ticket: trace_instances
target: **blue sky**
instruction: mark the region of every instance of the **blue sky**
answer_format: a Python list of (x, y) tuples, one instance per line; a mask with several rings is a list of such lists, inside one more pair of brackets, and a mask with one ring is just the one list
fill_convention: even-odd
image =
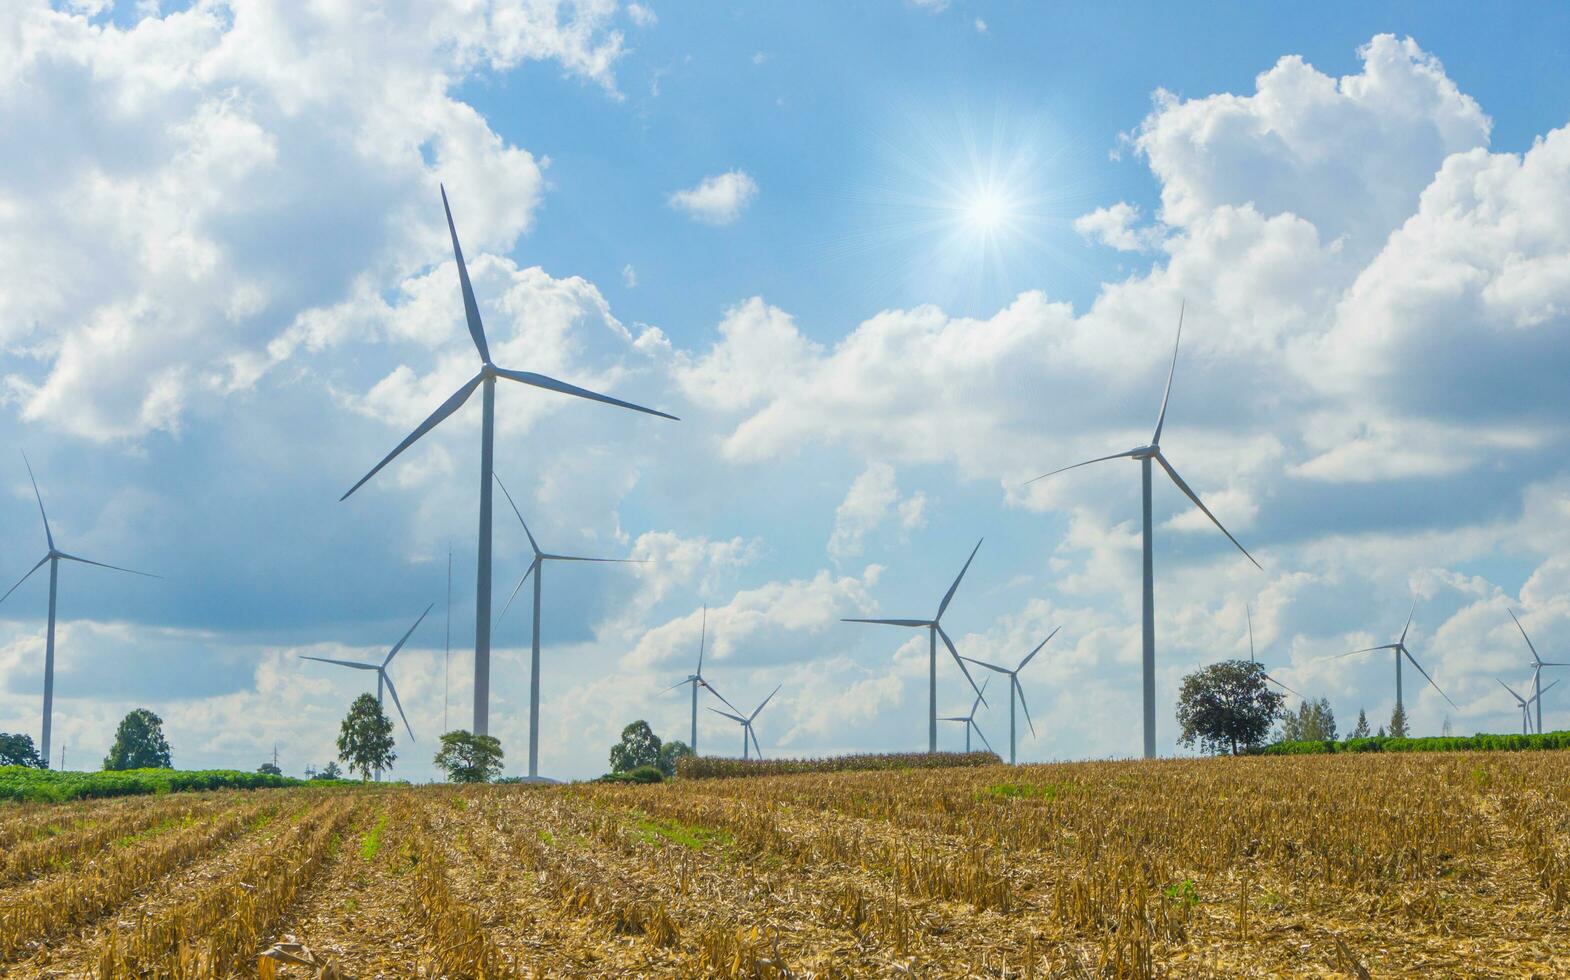
[[(1165, 445), (1178, 468), (1265, 567), (1256, 572), (1167, 485), (1156, 490), (1160, 745), (1172, 752), (1171, 694), (1187, 669), (1246, 651), (1245, 604), (1273, 669), (1351, 718), (1389, 716), (1389, 663), (1320, 658), (1396, 634), (1415, 600), (1414, 650), (1460, 708), (1406, 686), (1419, 730), (1507, 730), (1516, 716), (1494, 679), (1524, 680), (1524, 650), (1504, 610), (1515, 608), (1543, 649), (1570, 643), (1561, 542), (1570, 489), (1561, 461), (1570, 257), (1569, 13), (1550, 6), (1500, 13), (1464, 5), (1342, 5), (1305, 14), (1241, 4), (1197, 10), (985, 2), (746, 5), (497, 2), (280, 11), (252, 3), (13, 5), (4, 14), (0, 119), (18, 138), (0, 157), (0, 444), (28, 450), (64, 548), (165, 575), (153, 582), (75, 566), (63, 570), (55, 739), (96, 760), (124, 711), (145, 704), (165, 717), (180, 765), (254, 765), (277, 741), (287, 769), (322, 763), (358, 681), (298, 656), (373, 656), (437, 602), (393, 671), (419, 737), (399, 771), (423, 778), (441, 725), (447, 548), (455, 556), (448, 725), (467, 724), (479, 407), (470, 406), (344, 504), (336, 498), (474, 370), (435, 186), (446, 182), (497, 358), (676, 412), (676, 425), (503, 387), (497, 465), (547, 548), (648, 557), (646, 567), (553, 569), (547, 589), (544, 771), (592, 776), (621, 725), (638, 716), (685, 738), (685, 700), (657, 693), (691, 668), (701, 607), (710, 606), (716, 686), (740, 703), (785, 685), (758, 728), (771, 755), (923, 746), (926, 648), (918, 638), (837, 623), (843, 615), (926, 615), (981, 537), (986, 540), (945, 622), (967, 654), (1015, 661), (1057, 625), (1064, 629), (1024, 680), (1040, 736), (1021, 744), (1022, 759), (1131, 755), (1138, 748), (1137, 470), (1110, 462), (1024, 489), (1029, 476), (1149, 438), (1180, 301), (1189, 313)], [(45, 586), (36, 576), (0, 606), (0, 730), (37, 732)], [(519, 606), (498, 626), (493, 723), (515, 765), (523, 762), (527, 616)], [(0, 467), (0, 572), (18, 578), (43, 549), (21, 456)], [(509, 589), (526, 564), (522, 531), (498, 513), (496, 578)], [(968, 704), (956, 670), (939, 664), (943, 711)], [(707, 718), (702, 747), (732, 748), (731, 723)], [(998, 745), (1003, 711), (980, 721)]]

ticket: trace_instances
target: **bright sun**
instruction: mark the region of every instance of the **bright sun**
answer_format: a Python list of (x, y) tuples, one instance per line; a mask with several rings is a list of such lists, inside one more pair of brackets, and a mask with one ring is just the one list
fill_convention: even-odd
[(1009, 216), (1010, 209), (1007, 201), (995, 191), (989, 189), (980, 191), (971, 198), (965, 209), (966, 219), (977, 230), (987, 232), (997, 230)]

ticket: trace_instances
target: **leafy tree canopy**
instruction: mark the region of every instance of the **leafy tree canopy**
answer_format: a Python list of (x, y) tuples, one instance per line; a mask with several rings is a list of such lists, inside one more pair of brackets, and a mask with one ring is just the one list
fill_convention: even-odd
[(1337, 739), (1337, 725), (1328, 699), (1321, 698), (1316, 701), (1303, 701), (1297, 712), (1283, 711), (1281, 718), (1281, 729), (1279, 739), (1283, 741), (1329, 741)]
[(620, 742), (611, 749), (609, 758), (612, 772), (624, 772), (643, 766), (652, 766), (658, 768), (660, 760), (661, 742), (646, 721), (638, 720), (625, 727)]
[(36, 768), (46, 768), (47, 764), (40, 756), (31, 737), (25, 734), (11, 734), (0, 732), (0, 765), (12, 765)]
[(1388, 729), (1389, 736), (1403, 738), (1409, 736), (1406, 714), (1402, 705), (1398, 703), (1393, 711)]
[(666, 777), (675, 776), (678, 762), (682, 758), (694, 755), (694, 750), (684, 742), (673, 739), (663, 744), (660, 748), (658, 755), (658, 767)]
[(337, 743), (340, 757), (352, 772), (358, 772), (363, 780), (368, 780), (372, 773), (391, 768), (397, 757), (393, 749), (393, 726), (375, 697), (367, 692), (356, 698), (342, 724)]
[(118, 726), (112, 748), (103, 763), (103, 769), (112, 771), (147, 768), (172, 768), (171, 751), (162, 731), (162, 719), (149, 710), (141, 708), (129, 712)]
[(322, 769), (310, 774), (311, 778), (317, 780), (325, 780), (338, 779), (342, 777), (342, 771), (336, 761), (330, 760)]
[(433, 762), (447, 773), (449, 781), (457, 783), (481, 783), (496, 779), (502, 773), (504, 753), (500, 743), (494, 736), (473, 734), (464, 730), (457, 730), (441, 735), (441, 748)]
[(1266, 687), (1263, 665), (1250, 661), (1229, 660), (1208, 666), (1185, 677), (1180, 691), (1177, 718), (1180, 728), (1180, 744), (1191, 746), (1198, 742), (1206, 752), (1234, 754), (1263, 744), (1282, 706), (1284, 696)]
[(1350, 738), (1367, 738), (1371, 736), (1371, 731), (1367, 720), (1365, 711), (1360, 708), (1357, 722), (1354, 728), (1349, 735)]
[(258, 773), (264, 774), (282, 776), (282, 769), (269, 760), (263, 762), (257, 769)]

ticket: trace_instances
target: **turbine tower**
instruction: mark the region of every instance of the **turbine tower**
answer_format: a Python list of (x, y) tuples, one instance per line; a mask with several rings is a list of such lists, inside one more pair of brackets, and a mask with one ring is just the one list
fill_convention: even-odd
[(27, 573), (0, 598), (1, 604), (35, 572), (47, 562), (49, 566), (49, 594), (45, 658), (44, 685), (40, 755), (47, 768), (50, 755), (54, 674), (56, 620), (59, 563), (63, 560), (121, 571), (144, 577), (157, 578), (161, 576), (94, 561), (61, 551), (56, 547), (38, 487), (29, 462), (23, 452), (24, 462), (34, 489), (46, 535), (48, 551)]
[(555, 392), (593, 400), (676, 421), (675, 416), (598, 393), (539, 374), (497, 367), (493, 362), (443, 186), (441, 192), (458, 272), (468, 328), (482, 364), (478, 373), (455, 392), (397, 446), (339, 499), (347, 499), (386, 465), (456, 411), (478, 390), (482, 388), (482, 427), (480, 461), (480, 508), (478, 529), (473, 734), (488, 735), (488, 714), (491, 618), (492, 524), (492, 485), (494, 445), (495, 388), (498, 377)]
[(702, 674), (702, 670), (706, 637), (706, 604), (703, 608), (702, 624), (700, 628), (700, 650), (696, 672), (661, 693), (666, 693), (687, 684), (692, 684), (691, 699), (691, 747), (695, 756), (697, 753), (697, 723), (698, 691), (700, 687), (706, 689), (723, 703), (734, 710), (738, 710), (713, 687)]
[(1557, 667), (1570, 666), (1570, 663), (1543, 661), (1514, 613), (1510, 611), (1511, 618), (1516, 624), (1528, 646), (1533, 658), (1533, 671), (1532, 682), (1534, 689), (1534, 694), (1532, 700), (1536, 705), (1536, 729), (1539, 734), (1543, 733), (1542, 718), (1542, 695), (1546, 689), (1541, 686), (1541, 670), (1545, 667)]
[(1016, 723), (1015, 703), (1017, 695), (1018, 704), (1023, 707), (1032, 736), (1036, 737), (1018, 675), (1024, 668), (1056, 634), (1061, 627), (1058, 627), (1020, 662), (1018, 666), (1012, 670), (972, 658), (965, 658), (981, 667), (1009, 676), (1010, 692), (1010, 724), (1009, 729), (1010, 765), (1016, 764), (1016, 751), (1015, 747)]
[[(1497, 678), (1496, 679), (1512, 696), (1517, 702), (1522, 712), (1522, 721), (1523, 735), (1530, 733), (1531, 725), (1531, 707), (1534, 702), (1540, 702), (1541, 692), (1534, 693), (1532, 697), (1524, 699), (1507, 684)], [(1559, 681), (1555, 680), (1544, 691), (1552, 689)], [(1540, 723), (1538, 733), (1541, 734)]]
[(1415, 610), (1415, 601), (1409, 618), (1396, 643), (1380, 645), (1334, 656), (1329, 659), (1340, 659), (1351, 656), (1383, 650), (1393, 650), (1395, 660), (1396, 704), (1404, 712), (1402, 677), (1402, 657), (1404, 656), (1452, 706), (1459, 711), (1459, 706), (1445, 694), (1416, 660), (1406, 646), (1405, 641)]
[[(979, 726), (975, 721), (975, 714), (982, 702), (981, 694), (977, 694), (969, 713), (964, 716), (953, 716), (943, 717), (938, 720), (943, 721), (965, 723), (966, 754), (971, 752), (971, 736), (972, 730), (983, 742), (989, 751), (994, 751)], [(983, 694), (990, 681), (990, 677), (982, 681), (981, 690)]]
[(1153, 576), (1152, 461), (1159, 465), (1173, 482), (1238, 549), (1257, 568), (1261, 567), (1206, 506), (1172, 466), (1161, 450), (1160, 441), (1172, 385), (1181, 333), (1183, 311), (1180, 307), (1180, 317), (1172, 361), (1154, 433), (1149, 444), (1058, 469), (1028, 481), (1032, 483), (1071, 469), (1107, 460), (1126, 458), (1138, 460), (1141, 465), (1142, 504), (1143, 614), (1142, 649), (1144, 756), (1151, 759), (1156, 753), (1155, 718), (1155, 628)]
[(748, 737), (752, 739), (752, 745), (757, 748), (758, 758), (762, 759), (761, 745), (758, 743), (753, 726), (754, 720), (781, 687), (777, 685), (776, 689), (748, 716), (746, 717), (712, 708), (708, 709), (742, 724), (744, 759), (749, 758), (748, 751)]
[(926, 628), (929, 633), (929, 753), (937, 752), (937, 684), (936, 679), (937, 641), (940, 636), (954, 660), (978, 696), (982, 693), (975, 683), (953, 643), (941, 626), (941, 619), (981, 544), (980, 540), (940, 603), (936, 614), (931, 620), (845, 618), (843, 622), (868, 623), (913, 628)]
[(528, 774), (531, 779), (538, 777), (539, 694), (540, 688), (540, 643), (542, 580), (544, 563), (548, 561), (590, 562), (601, 563), (643, 563), (643, 560), (583, 557), (546, 553), (541, 550), (509, 493), (497, 476), (496, 481), (525, 531), (534, 554), (532, 561), (497, 618), (498, 624), (522, 587), (532, 574), (534, 580), (529, 731), (529, 755)]
[[(1250, 651), (1250, 663), (1258, 663), (1255, 651), (1251, 620), (1251, 612), (1248, 606), (1244, 606), (1248, 623)], [(1261, 672), (1267, 682), (1271, 683), (1296, 696), (1305, 703), (1308, 699), (1298, 692), (1279, 681), (1269, 674)]]
[[(359, 670), (371, 670), (377, 673), (377, 701), (380, 709), (384, 701), (383, 694), (384, 687), (391, 694), (412, 741), (417, 741), (404, 713), (395, 687), (386, 669), (435, 604), (431, 604), (390, 650), (380, 663), (351, 661), (302, 655), (301, 659), (327, 663)], [(379, 768), (376, 779), (380, 778)]]

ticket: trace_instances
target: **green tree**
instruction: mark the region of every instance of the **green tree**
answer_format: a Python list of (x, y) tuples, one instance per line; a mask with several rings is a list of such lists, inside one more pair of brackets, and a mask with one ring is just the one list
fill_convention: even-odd
[(315, 780), (330, 780), (342, 778), (342, 771), (336, 761), (330, 760), (322, 769), (311, 774), (311, 778)]
[(1408, 737), (1407, 717), (1403, 706), (1398, 703), (1393, 711), (1389, 727), (1389, 736), (1399, 738)]
[(609, 758), (612, 772), (624, 772), (643, 766), (653, 766), (657, 768), (660, 760), (661, 742), (646, 721), (638, 720), (624, 727), (620, 743), (611, 748)]
[(1259, 746), (1265, 741), (1281, 709), (1285, 696), (1268, 689), (1263, 666), (1253, 661), (1229, 660), (1208, 666), (1184, 677), (1177, 712), (1181, 744), (1192, 746), (1197, 741), (1206, 752), (1236, 754), (1241, 750)]
[(1351, 738), (1368, 738), (1371, 734), (1369, 725), (1364, 710), (1360, 708), (1357, 724), (1348, 736)]
[(118, 726), (113, 745), (103, 764), (104, 770), (122, 770), (146, 768), (172, 768), (171, 751), (162, 731), (162, 719), (149, 710), (141, 708), (129, 712)]
[(282, 769), (269, 760), (263, 762), (257, 769), (258, 773), (278, 776), (282, 776)]
[(362, 781), (369, 780), (372, 774), (391, 768), (396, 759), (393, 736), (393, 726), (374, 696), (367, 693), (356, 698), (342, 724), (337, 743), (339, 755), (351, 772), (360, 772)]
[(666, 777), (675, 776), (678, 762), (682, 758), (694, 755), (693, 749), (684, 742), (677, 740), (670, 740), (662, 745), (658, 754), (658, 767)]
[(47, 768), (47, 762), (40, 757), (33, 741), (29, 735), (0, 733), (0, 766), (16, 765), (37, 768)]
[(441, 735), (441, 748), (434, 760), (436, 765), (446, 771), (449, 781), (457, 783), (483, 783), (496, 779), (503, 770), (503, 750), (497, 738), (488, 735), (478, 736), (464, 730), (456, 730)]

